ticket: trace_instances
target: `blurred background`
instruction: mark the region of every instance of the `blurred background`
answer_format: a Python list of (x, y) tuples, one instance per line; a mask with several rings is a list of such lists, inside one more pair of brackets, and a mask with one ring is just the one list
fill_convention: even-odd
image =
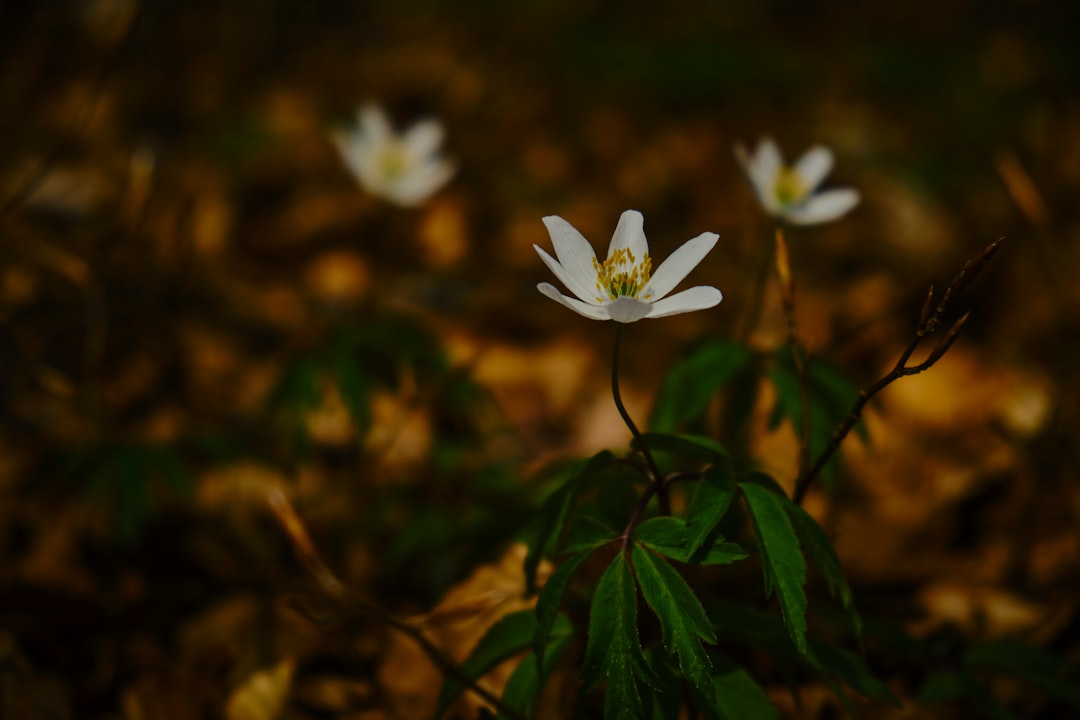
[[(547, 463), (629, 443), (609, 395), (610, 331), (539, 296), (535, 283), (551, 279), (531, 246), (551, 247), (541, 216), (562, 215), (603, 252), (622, 210), (640, 209), (656, 261), (704, 230), (720, 233), (719, 244), (686, 282), (719, 286), (726, 300), (713, 310), (628, 326), (622, 356), (624, 397), (642, 424), (666, 372), (694, 342), (737, 335), (772, 228), (734, 158), (733, 145), (772, 135), (790, 160), (820, 142), (837, 156), (828, 184), (858, 188), (863, 202), (841, 221), (788, 231), (802, 337), (810, 350), (865, 386), (888, 370), (910, 338), (929, 284), (943, 288), (965, 260), (1002, 235), (1007, 244), (959, 303), (973, 314), (959, 342), (933, 370), (890, 386), (868, 412), (869, 445), (850, 439), (836, 492), (811, 494), (806, 505), (831, 534), (865, 615), (885, 618), (948, 654), (965, 642), (1016, 639), (1073, 661), (1080, 660), (1078, 418), (1080, 186), (1080, 5), (1048, 2), (687, 2), (352, 2), (53, 0), (0, 4), (0, 709), (6, 718), (411, 718), (430, 713), (440, 678), (415, 649), (380, 626), (327, 607), (266, 497), (286, 497), (341, 581), (395, 613), (427, 618), (438, 641), (460, 659), (496, 613), (520, 607), (520, 547), (513, 544), (547, 486), (535, 473)], [(367, 192), (348, 171), (331, 135), (350, 130), (362, 103), (379, 103), (398, 129), (436, 117), (457, 174), (417, 208), (400, 208)], [(865, 704), (862, 717), (968, 717), (969, 701), (918, 703), (921, 678), (886, 661), (874, 667), (908, 705)], [(789, 487), (797, 468), (791, 425), (769, 428), (770, 389), (765, 387), (750, 433), (757, 460)], [(1018, 717), (1067, 717), (1065, 707), (1017, 682), (989, 679), (995, 699)], [(801, 708), (763, 679), (792, 717), (832, 717), (839, 707), (824, 685), (807, 682)], [(784, 343), (785, 322), (772, 288), (749, 343), (764, 352)]]

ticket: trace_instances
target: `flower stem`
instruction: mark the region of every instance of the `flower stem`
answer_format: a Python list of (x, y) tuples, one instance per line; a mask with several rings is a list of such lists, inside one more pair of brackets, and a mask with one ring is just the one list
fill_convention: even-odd
[(663, 483), (663, 477), (642, 435), (628, 413), (621, 398), (618, 381), (618, 362), (622, 331), (622, 323), (616, 323), (616, 327), (612, 365), (612, 393), (615, 404), (622, 418), (634, 437), (644, 457), (650, 472), (653, 490), (657, 495), (661, 513), (667, 515), (670, 511), (666, 489)]

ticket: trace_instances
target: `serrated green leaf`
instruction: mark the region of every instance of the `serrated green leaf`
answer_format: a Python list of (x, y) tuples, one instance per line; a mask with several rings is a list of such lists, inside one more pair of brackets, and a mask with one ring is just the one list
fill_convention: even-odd
[(654, 452), (666, 452), (681, 456), (712, 462), (727, 462), (730, 458), (728, 451), (723, 445), (708, 437), (686, 434), (673, 434), (651, 432), (643, 434), (643, 438), (647, 446)]
[(643, 596), (660, 621), (665, 646), (669, 653), (677, 654), (680, 668), (685, 678), (704, 694), (711, 695), (711, 664), (702, 643), (716, 643), (715, 634), (704, 610), (689, 586), (679, 573), (665, 561), (654, 556), (635, 543), (632, 552), (633, 563)]
[[(620, 653), (612, 657), (608, 671), (608, 679), (605, 695), (604, 716), (605, 720), (639, 720), (644, 713), (644, 700), (641, 686), (636, 680), (636, 663), (629, 655)], [(643, 659), (640, 664), (645, 664)]]
[(545, 648), (549, 640), (549, 635), (558, 615), (558, 611), (567, 588), (574, 575), (589, 556), (589, 553), (581, 553), (567, 559), (554, 570), (539, 593), (535, 609), (537, 620), (532, 645), (537, 662), (541, 664), (544, 662)]
[(644, 521), (634, 529), (632, 535), (633, 539), (670, 557), (681, 559), (686, 557), (685, 549), (687, 530), (686, 521), (672, 516), (657, 516)]
[[(535, 633), (536, 617), (532, 610), (523, 610), (505, 616), (493, 625), (480, 640), (468, 657), (460, 666), (462, 673), (473, 679), (479, 678), (507, 659), (529, 647)], [(439, 696), (437, 717), (441, 716), (447, 708), (466, 688), (455, 679), (448, 677), (444, 682)]]
[(645, 711), (642, 717), (647, 720), (666, 720), (679, 717), (682, 701), (683, 681), (672, 660), (662, 646), (655, 644), (645, 650), (646, 661), (659, 681), (656, 688), (646, 686), (642, 688)]
[(665, 556), (680, 562), (704, 565), (729, 564), (748, 557), (746, 551), (737, 544), (723, 541), (722, 537), (710, 537), (710, 541), (692, 557), (687, 552), (686, 538), (688, 533), (686, 522), (678, 518), (667, 516), (658, 516), (645, 521), (634, 530), (633, 539)]
[(735, 494), (735, 483), (730, 463), (722, 462), (707, 469), (698, 483), (690, 503), (687, 520), (686, 548), (688, 556), (692, 556), (700, 549), (727, 511)]
[(649, 427), (656, 431), (670, 432), (699, 420), (705, 413), (713, 397), (752, 357), (750, 349), (743, 345), (729, 341), (714, 341), (692, 350), (669, 372), (658, 394), (658, 399), (650, 416)]
[(599, 519), (588, 516), (584, 516), (576, 519), (572, 524), (567, 534), (566, 543), (561, 552), (576, 553), (598, 548), (612, 541), (619, 535), (619, 531), (614, 530)]
[[(545, 646), (543, 660), (538, 662), (534, 656), (525, 656), (508, 679), (501, 699), (504, 704), (528, 718), (534, 717), (536, 701), (544, 685), (572, 637), (573, 629), (568, 619), (560, 614), (552, 629), (550, 637)], [(510, 720), (508, 716), (499, 713), (500, 720)]]
[(612, 561), (598, 582), (591, 605), (588, 638), (581, 676), (584, 690), (591, 689), (604, 679), (608, 679), (606, 713), (619, 713), (629, 708), (640, 717), (642, 712), (641, 683), (658, 684), (658, 679), (646, 663), (638, 636), (636, 586), (626, 554), (620, 551)]
[(764, 691), (745, 669), (724, 654), (714, 650), (709, 653), (714, 669), (713, 689), (715, 698), (712, 707), (701, 708), (718, 720), (774, 720), (781, 715), (773, 705)]
[(857, 635), (861, 635), (862, 627), (861, 619), (856, 610), (850, 588), (843, 574), (838, 556), (824, 532), (813, 517), (796, 504), (785, 498), (785, 504), (792, 519), (802, 547), (824, 578), (833, 598), (839, 601), (841, 605), (848, 613)]
[(802, 655), (807, 653), (806, 631), (806, 615), (807, 603), (804, 587), (806, 580), (806, 567), (797, 536), (787, 513), (781, 496), (755, 483), (744, 482), (740, 484), (751, 518), (762, 556), (767, 596), (777, 593), (784, 620), (794, 645)]
[(545, 500), (537, 512), (528, 544), (528, 550), (524, 563), (524, 570), (526, 581), (526, 593), (530, 595), (536, 591), (535, 581), (537, 568), (551, 541), (557, 541), (562, 532), (570, 508), (574, 503), (583, 482), (610, 464), (613, 454), (605, 450), (596, 454)]

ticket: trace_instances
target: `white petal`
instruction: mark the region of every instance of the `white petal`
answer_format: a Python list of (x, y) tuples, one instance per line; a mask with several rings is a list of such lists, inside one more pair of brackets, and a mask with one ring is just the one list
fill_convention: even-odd
[(608, 254), (609, 259), (616, 249), (628, 248), (638, 262), (648, 253), (648, 245), (643, 229), (643, 217), (641, 213), (635, 210), (626, 210), (621, 215), (611, 241)]
[(595, 272), (593, 278), (594, 284), (590, 286), (582, 286), (578, 283), (578, 279), (573, 275), (562, 265), (541, 248), (534, 244), (534, 248), (545, 264), (560, 281), (575, 295), (584, 302), (592, 304), (597, 293), (595, 286)]
[(811, 191), (821, 183), (833, 167), (833, 155), (829, 149), (818, 144), (806, 151), (795, 166), (794, 171), (808, 191)]
[(540, 292), (546, 296), (556, 301), (577, 313), (587, 318), (602, 321), (610, 319), (609, 315), (603, 307), (591, 305), (563, 295), (552, 285), (548, 283), (540, 283), (537, 287)]
[(567, 288), (586, 301), (594, 296), (597, 276), (594, 266), (595, 254), (591, 245), (575, 228), (559, 216), (547, 216), (542, 218), (551, 238), (556, 256), (562, 266), (573, 280), (573, 284), (566, 282)]
[(437, 151), (443, 140), (444, 132), (442, 125), (436, 120), (424, 120), (413, 125), (405, 134), (402, 141), (410, 157), (418, 161), (423, 160)]
[(392, 137), (394, 133), (387, 117), (383, 110), (378, 105), (368, 104), (360, 108), (358, 112), (358, 132), (362, 134), (366, 140), (374, 144), (382, 143), (387, 139)]
[(421, 167), (410, 169), (407, 174), (395, 180), (387, 190), (387, 195), (400, 204), (407, 206), (414, 206), (421, 203), (432, 195), (444, 185), (452, 176), (456, 169), (454, 165), (447, 161), (437, 161)]
[(789, 209), (785, 214), (786, 219), (790, 222), (797, 225), (806, 225), (827, 222), (840, 217), (856, 206), (859, 201), (859, 193), (853, 189), (843, 188), (826, 191), (812, 196), (799, 206)]
[(654, 303), (666, 295), (693, 270), (716, 244), (719, 236), (714, 233), (706, 232), (686, 242), (667, 258), (656, 270), (649, 281), (640, 293), (640, 297)]
[(720, 303), (722, 299), (722, 292), (713, 286), (697, 286), (681, 292), (652, 304), (652, 310), (649, 314), (648, 318), (657, 318), (710, 308)]
[(771, 138), (766, 136), (760, 140), (754, 154), (751, 158), (748, 169), (748, 173), (752, 182), (763, 199), (772, 195), (776, 179), (783, 166), (783, 159), (777, 144)]
[(653, 308), (653, 304), (628, 297), (621, 297), (604, 306), (604, 309), (611, 319), (621, 323), (632, 323), (650, 315)]

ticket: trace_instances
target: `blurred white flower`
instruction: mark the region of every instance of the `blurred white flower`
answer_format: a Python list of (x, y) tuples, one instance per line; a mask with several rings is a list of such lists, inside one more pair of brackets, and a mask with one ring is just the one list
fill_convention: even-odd
[(833, 167), (833, 155), (826, 147), (818, 145), (808, 149), (793, 166), (785, 165), (779, 148), (770, 137), (761, 139), (752, 156), (741, 143), (735, 147), (735, 154), (748, 176), (765, 210), (772, 216), (797, 225), (807, 225), (831, 221), (848, 212), (860, 201), (858, 192), (848, 187), (814, 192)]
[(627, 210), (621, 216), (611, 242), (606, 260), (602, 263), (597, 260), (590, 243), (562, 217), (550, 216), (542, 218), (552, 240), (557, 260), (538, 246), (534, 246), (543, 261), (554, 274), (576, 297), (568, 297), (548, 282), (537, 285), (541, 293), (590, 319), (632, 323), (645, 317), (656, 318), (714, 307), (722, 300), (722, 293), (714, 287), (700, 285), (665, 298), (690, 272), (717, 243), (718, 234), (706, 232), (684, 243), (653, 272), (641, 212)]
[(333, 139), (348, 168), (362, 186), (371, 193), (402, 206), (409, 207), (419, 205), (445, 184), (455, 172), (455, 166), (438, 153), (444, 134), (443, 126), (438, 121), (429, 119), (418, 122), (401, 134), (395, 132), (382, 109), (374, 105), (365, 105), (358, 112), (357, 126), (351, 130), (334, 132)]

